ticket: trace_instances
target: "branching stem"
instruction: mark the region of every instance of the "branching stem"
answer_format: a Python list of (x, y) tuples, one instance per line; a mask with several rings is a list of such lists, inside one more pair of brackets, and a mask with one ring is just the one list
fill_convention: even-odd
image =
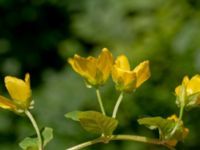
[[(109, 141), (122, 140), (134, 141), (146, 143), (151, 144), (162, 145), (167, 147), (172, 150), (173, 150), (175, 149), (168, 144), (172, 141), (168, 140), (161, 140), (157, 139), (149, 138), (143, 136), (131, 135), (113, 135), (109, 137), (100, 137), (96, 139), (88, 141), (83, 143), (67, 149), (65, 150), (79, 150), (92, 145), (99, 143), (108, 143)], [(107, 138), (107, 140), (104, 139)]]

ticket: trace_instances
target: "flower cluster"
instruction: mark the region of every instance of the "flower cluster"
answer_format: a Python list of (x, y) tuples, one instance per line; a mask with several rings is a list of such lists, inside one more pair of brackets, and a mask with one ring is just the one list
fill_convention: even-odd
[(110, 74), (112, 74), (112, 78), (115, 83), (116, 87), (117, 90), (126, 92), (130, 92), (134, 90), (140, 86), (143, 82), (147, 80), (150, 76), (149, 61), (145, 61), (139, 64), (136, 68), (132, 70), (130, 69), (130, 65), (126, 56), (122, 55), (118, 56), (113, 65), (113, 57), (111, 53), (107, 48), (103, 48), (101, 54), (96, 58), (90, 56), (86, 58), (84, 58), (76, 54), (73, 58), (69, 58), (68, 61), (74, 70), (76, 72), (81, 75), (90, 86), (97, 87), (105, 84)]
[[(131, 69), (128, 58), (124, 55), (120, 55), (114, 60), (112, 53), (107, 48), (103, 48), (102, 51), (97, 58), (90, 56), (86, 58), (76, 55), (72, 58), (67, 59), (70, 65), (71, 65), (74, 71), (83, 77), (87, 87), (92, 87), (96, 88), (97, 99), (102, 113), (93, 110), (87, 111), (76, 111), (68, 113), (64, 116), (78, 122), (88, 132), (99, 134), (100, 137), (91, 141), (76, 146), (69, 149), (80, 149), (96, 143), (107, 143), (113, 140), (131, 140), (167, 146), (167, 147), (172, 149), (176, 145), (178, 141), (183, 141), (189, 133), (189, 129), (185, 127), (182, 119), (184, 110), (190, 108), (200, 106), (200, 75), (195, 75), (190, 80), (188, 76), (184, 76), (182, 83), (175, 88), (176, 102), (180, 109), (178, 118), (175, 114), (167, 118), (163, 118), (159, 116), (155, 117), (145, 117), (137, 120), (140, 125), (144, 125), (151, 130), (158, 130), (159, 136), (158, 140), (145, 137), (132, 135), (113, 135), (114, 130), (117, 128), (119, 122), (116, 118), (119, 106), (122, 101), (124, 92), (129, 93), (134, 91), (144, 83), (151, 75), (148, 59), (140, 63), (133, 69)], [(26, 138), (20, 143), (20, 147), (24, 150), (31, 149), (43, 150), (46, 145), (53, 137), (53, 130), (48, 127), (44, 128), (41, 134), (36, 122), (29, 109), (33, 108), (33, 100), (31, 99), (32, 95), (30, 84), (30, 75), (27, 73), (24, 80), (11, 76), (5, 76), (5, 85), (11, 98), (10, 99), (0, 95), (0, 107), (14, 112), (18, 114), (24, 113), (30, 120), (37, 134), (37, 138)], [(107, 116), (104, 108), (99, 89), (99, 87), (105, 84), (111, 75), (116, 89), (121, 92), (116, 102), (111, 116)]]

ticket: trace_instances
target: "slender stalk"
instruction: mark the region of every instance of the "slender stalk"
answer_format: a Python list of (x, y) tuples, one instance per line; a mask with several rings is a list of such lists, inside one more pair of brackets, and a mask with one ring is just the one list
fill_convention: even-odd
[(179, 116), (179, 120), (181, 120), (183, 116), (184, 109), (184, 105), (183, 104), (180, 108)]
[(122, 91), (115, 105), (112, 116), (113, 118), (117, 118), (116, 117), (118, 110), (120, 104), (123, 98), (123, 93)]
[(180, 105), (179, 120), (181, 120), (183, 116), (184, 106), (185, 108), (186, 94), (186, 88), (183, 84), (181, 88), (180, 100), (181, 104)]
[(97, 98), (100, 106), (101, 111), (103, 115), (106, 115), (102, 101), (100, 94), (100, 93), (99, 89), (96, 89)]
[[(179, 116), (179, 120), (176, 124), (176, 125), (173, 129), (170, 134), (170, 136), (173, 136), (180, 125), (181, 120), (182, 120), (184, 110), (185, 104), (183, 103), (180, 107)], [(183, 100), (184, 100), (184, 99), (183, 98)]]
[(172, 148), (168, 143), (172, 142), (169, 140), (162, 140), (150, 138), (145, 137), (141, 136), (131, 135), (113, 135), (110, 137), (108, 137), (107, 142), (105, 142), (105, 137), (101, 137), (90, 141), (85, 142), (76, 146), (66, 149), (67, 150), (79, 150), (84, 148), (98, 143), (108, 143), (109, 141), (122, 140), (134, 141), (146, 143), (151, 144), (162, 145), (168, 147), (168, 148), (173, 150), (173, 146)]
[(70, 148), (65, 149), (67, 150), (79, 150), (92, 145), (99, 143), (103, 142), (102, 141), (100, 138), (96, 138), (98, 139), (91, 140), (83, 143)]
[(34, 118), (31, 113), (27, 110), (26, 109), (25, 113), (30, 120), (36, 132), (38, 139), (38, 148), (39, 150), (43, 150), (42, 141), (41, 135), (37, 124)]

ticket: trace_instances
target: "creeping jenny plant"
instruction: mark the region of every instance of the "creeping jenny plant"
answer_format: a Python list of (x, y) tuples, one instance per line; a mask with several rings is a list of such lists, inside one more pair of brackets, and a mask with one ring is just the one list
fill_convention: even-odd
[[(182, 83), (175, 88), (176, 103), (179, 108), (179, 115), (173, 114), (166, 118), (158, 116), (152, 117), (139, 118), (137, 122), (141, 125), (144, 125), (151, 130), (158, 130), (159, 138), (150, 138), (145, 136), (135, 135), (112, 134), (120, 123), (116, 118), (119, 108), (123, 98), (123, 94), (131, 94), (145, 82), (150, 76), (150, 68), (148, 60), (143, 61), (132, 70), (131, 69), (128, 59), (125, 55), (120, 55), (114, 60), (111, 52), (106, 48), (104, 48), (97, 58), (90, 56), (86, 58), (76, 55), (72, 58), (68, 59), (69, 64), (72, 66), (73, 70), (83, 78), (88, 88), (95, 88), (101, 112), (93, 110), (85, 111), (75, 111), (65, 114), (65, 117), (73, 120), (79, 122), (82, 127), (88, 132), (98, 134), (97, 138), (66, 149), (67, 150), (78, 150), (97, 143), (108, 143), (114, 140), (123, 140), (134, 141), (165, 146), (170, 149), (173, 149), (179, 141), (183, 141), (189, 134), (189, 129), (184, 126), (183, 115), (184, 110), (188, 110), (194, 107), (200, 106), (200, 75), (195, 75), (190, 80), (188, 76), (184, 76)], [(30, 75), (27, 73), (24, 80), (9, 76), (5, 76), (5, 85), (11, 98), (10, 99), (0, 95), (0, 107), (4, 109), (8, 109), (21, 116), (26, 115), (30, 120), (36, 132), (36, 137), (26, 137), (19, 145), (24, 150), (43, 150), (47, 143), (53, 138), (52, 129), (47, 127), (40, 132), (37, 124), (30, 111), (33, 107), (34, 102), (32, 98), (32, 94), (30, 84)], [(113, 108), (112, 116), (107, 116), (100, 93), (99, 87), (105, 85), (110, 75), (111, 75), (116, 89), (120, 94)]]
[[(166, 118), (159, 117), (150, 117), (142, 118), (138, 119), (138, 123), (147, 127), (152, 130), (158, 129), (159, 133), (159, 139), (148, 138), (144, 136), (132, 135), (117, 135), (113, 134), (114, 131), (120, 123), (116, 118), (117, 113), (120, 105), (123, 98), (123, 93), (130, 93), (135, 92), (137, 88), (141, 86), (145, 81), (149, 79), (151, 73), (150, 72), (149, 61), (147, 60), (143, 61), (132, 70), (131, 69), (128, 59), (124, 54), (118, 56), (112, 65), (111, 57), (107, 60), (99, 59), (102, 54), (106, 51), (111, 56), (109, 50), (104, 48), (98, 59), (98, 63), (91, 61), (95, 58), (91, 57), (83, 58), (77, 55), (72, 58), (68, 59), (68, 61), (74, 70), (76, 72), (82, 76), (90, 85), (98, 90), (97, 95), (101, 110), (101, 113), (97, 111), (76, 111), (68, 113), (64, 116), (73, 120), (80, 122), (81, 126), (87, 131), (93, 133), (98, 133), (99, 137), (93, 140), (85, 142), (76, 146), (66, 149), (67, 150), (77, 150), (98, 143), (107, 143), (113, 140), (129, 140), (136, 141), (153, 144), (162, 145), (168, 147), (169, 149), (173, 149), (179, 141), (183, 141), (189, 133), (189, 129), (185, 127), (182, 119), (183, 115), (184, 108), (194, 107), (200, 104), (200, 75), (195, 75), (191, 80), (186, 76), (183, 80), (182, 84), (175, 89), (176, 101), (177, 104), (180, 109), (179, 115), (178, 117), (174, 114)], [(99, 89), (98, 89), (99, 85), (104, 85), (110, 73), (111, 74), (116, 90), (120, 91), (120, 94), (113, 109), (112, 116), (107, 116), (105, 112)], [(101, 64), (101, 63), (107, 62), (105, 66), (106, 71), (99, 71), (97, 63)], [(106, 80), (104, 80), (103, 84), (99, 84), (99, 79), (102, 79), (102, 76), (107, 76)], [(107, 71), (109, 67), (108, 66), (112, 66), (111, 71)], [(103, 70), (105, 68), (100, 68)], [(92, 73), (92, 75), (87, 75)]]

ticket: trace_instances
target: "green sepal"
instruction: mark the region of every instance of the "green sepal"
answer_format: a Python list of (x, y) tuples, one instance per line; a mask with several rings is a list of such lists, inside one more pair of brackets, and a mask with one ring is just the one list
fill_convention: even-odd
[(179, 95), (177, 95), (176, 99), (176, 103), (178, 107), (185, 106), (187, 102), (187, 96), (186, 89), (185, 85), (181, 85), (180, 87), (180, 91)]
[(190, 109), (196, 107), (200, 107), (200, 92), (193, 94), (189, 96), (188, 97), (187, 102), (185, 107), (186, 109)]
[(76, 121), (79, 121), (81, 125), (85, 130), (89, 132), (98, 134), (102, 134), (106, 136), (112, 135), (113, 132), (116, 128), (118, 124), (118, 121), (116, 119), (106, 116), (99, 112), (93, 111), (84, 111), (82, 112), (78, 111), (74, 111), (76, 112), (71, 112), (66, 114), (65, 117), (69, 118)]

